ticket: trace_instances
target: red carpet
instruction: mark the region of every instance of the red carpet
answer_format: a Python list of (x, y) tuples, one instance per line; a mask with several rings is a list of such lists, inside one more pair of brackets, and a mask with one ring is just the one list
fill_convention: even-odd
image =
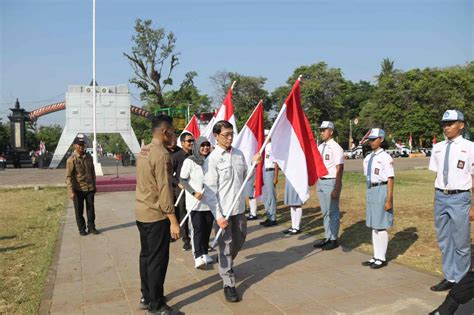
[(112, 176), (104, 176), (102, 177), (98, 177), (96, 181), (97, 192), (106, 192), (129, 191), (135, 191), (136, 185), (136, 176), (122, 176), (118, 177)]

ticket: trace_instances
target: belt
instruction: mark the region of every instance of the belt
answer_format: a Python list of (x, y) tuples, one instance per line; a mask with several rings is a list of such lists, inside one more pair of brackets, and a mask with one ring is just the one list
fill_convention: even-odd
[(386, 180), (385, 182), (373, 183), (370, 184), (370, 187), (374, 187), (378, 186), (387, 185), (388, 183)]
[(322, 178), (324, 177), (320, 178), (320, 180), (331, 180), (336, 178)]
[(265, 171), (273, 171), (276, 169), (272, 168), (265, 168)]
[(471, 190), (449, 190), (445, 189), (435, 188), (437, 190), (441, 192), (446, 195), (452, 195), (461, 193), (465, 192), (469, 192)]

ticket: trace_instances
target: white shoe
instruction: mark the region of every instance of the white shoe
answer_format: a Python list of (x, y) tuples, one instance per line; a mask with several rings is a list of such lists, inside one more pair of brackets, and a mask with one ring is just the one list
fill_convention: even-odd
[(214, 262), (213, 258), (206, 254), (202, 256), (202, 257), (206, 263), (207, 264), (212, 264)]
[(206, 266), (206, 261), (201, 257), (203, 256), (196, 258), (195, 261), (195, 268), (197, 269), (201, 269)]

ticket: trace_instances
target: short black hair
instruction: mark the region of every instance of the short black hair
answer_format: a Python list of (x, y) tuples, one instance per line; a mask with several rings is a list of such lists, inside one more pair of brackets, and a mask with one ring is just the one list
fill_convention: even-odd
[(179, 138), (180, 142), (183, 142), (187, 136), (190, 136), (194, 138), (192, 134), (189, 132), (183, 132), (180, 136)]
[(224, 129), (233, 129), (233, 125), (229, 122), (225, 120), (220, 120), (222, 121), (218, 121), (213, 127), (213, 133), (216, 134), (220, 134), (223, 128)]
[(384, 139), (381, 143), (380, 147), (385, 150), (389, 149), (389, 143), (384, 137)]
[(172, 127), (173, 121), (172, 117), (169, 116), (164, 114), (160, 114), (156, 116), (154, 116), (152, 117), (151, 122), (151, 131), (153, 132), (156, 128), (160, 128), (164, 126), (165, 124)]

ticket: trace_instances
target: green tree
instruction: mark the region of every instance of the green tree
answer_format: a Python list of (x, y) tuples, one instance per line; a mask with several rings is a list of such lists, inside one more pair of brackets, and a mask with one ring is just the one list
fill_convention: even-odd
[(7, 124), (0, 123), (0, 153), (5, 153), (6, 151), (7, 145), (9, 144), (10, 140), (10, 126), (11, 125)]
[(210, 78), (214, 85), (216, 92), (216, 98), (220, 106), (232, 82), (236, 81), (233, 91), (233, 98), (234, 110), (239, 131), (246, 122), (260, 100), (262, 100), (264, 109), (266, 113), (265, 117), (266, 121), (265, 123), (267, 127), (269, 127), (268, 114), (274, 108), (268, 91), (264, 87), (267, 78), (261, 77), (248, 76), (234, 72), (224, 72), (220, 71)]
[(62, 133), (62, 127), (57, 124), (53, 124), (55, 125), (47, 126), (41, 126), (39, 129), (38, 134), (37, 132), (36, 137), (38, 141), (42, 141), (45, 143), (46, 149), (46, 150), (50, 152), (54, 152), (56, 148)]
[(123, 53), (128, 60), (133, 69), (135, 76), (129, 81), (142, 91), (140, 94), (141, 99), (153, 107), (159, 108), (164, 105), (164, 99), (163, 95), (165, 87), (173, 85), (173, 81), (171, 76), (174, 69), (179, 63), (179, 53), (175, 52), (176, 44), (176, 38), (173, 32), (168, 32), (163, 28), (152, 28), (152, 20), (146, 20), (136, 19), (134, 28), (135, 34), (131, 37), (134, 44), (131, 54)]

